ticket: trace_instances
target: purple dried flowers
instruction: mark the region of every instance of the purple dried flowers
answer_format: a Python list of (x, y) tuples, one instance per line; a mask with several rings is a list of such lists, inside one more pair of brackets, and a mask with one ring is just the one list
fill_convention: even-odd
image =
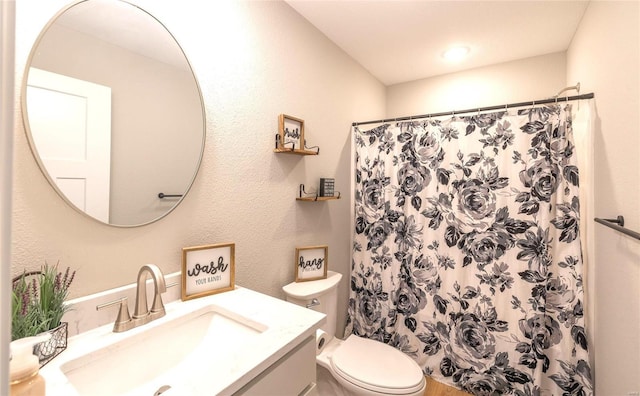
[[(63, 273), (58, 271), (58, 264), (50, 267), (46, 262), (40, 272), (24, 273), (14, 280), (13, 289), (12, 312), (12, 340), (37, 334), (55, 328), (61, 324), (62, 316), (69, 310), (69, 306), (65, 303), (71, 285), (75, 276), (75, 271), (71, 272), (69, 267)], [(31, 277), (30, 281), (26, 280)]]

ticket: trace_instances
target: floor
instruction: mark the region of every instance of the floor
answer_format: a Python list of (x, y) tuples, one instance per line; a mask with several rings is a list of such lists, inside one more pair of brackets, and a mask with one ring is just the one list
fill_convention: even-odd
[(427, 384), (427, 388), (425, 392), (424, 396), (472, 396), (467, 393), (448, 386), (440, 383), (426, 376)]

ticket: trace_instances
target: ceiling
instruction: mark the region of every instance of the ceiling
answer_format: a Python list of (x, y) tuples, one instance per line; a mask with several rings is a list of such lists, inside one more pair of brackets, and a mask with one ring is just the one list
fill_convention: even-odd
[[(563, 51), (567, 50), (589, 1), (553, 1), (549, 0), (529, 1), (487, 1), (469, 0), (465, 1), (387, 0), (368, 1), (364, 0), (284, 0), (386, 86), (478, 67)], [(470, 49), (470, 55), (463, 62), (453, 63), (442, 58), (441, 54), (451, 45), (464, 45)]]

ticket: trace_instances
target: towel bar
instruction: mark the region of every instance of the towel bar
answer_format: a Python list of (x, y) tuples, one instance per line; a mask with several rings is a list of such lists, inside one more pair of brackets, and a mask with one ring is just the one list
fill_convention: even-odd
[(624, 227), (624, 217), (620, 215), (615, 219), (609, 219), (595, 218), (594, 220), (599, 223), (630, 236), (635, 239), (640, 240), (640, 233), (630, 230)]

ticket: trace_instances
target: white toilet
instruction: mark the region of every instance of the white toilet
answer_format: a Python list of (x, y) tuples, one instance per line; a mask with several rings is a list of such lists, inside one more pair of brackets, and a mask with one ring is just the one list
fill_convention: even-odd
[(414, 396), (422, 396), (426, 388), (426, 382), (422, 371), (416, 362), (404, 353), (384, 343), (352, 335), (343, 341), (335, 337), (337, 312), (337, 291), (342, 275), (329, 270), (326, 279), (294, 283), (283, 286), (287, 301), (327, 314), (326, 323), (321, 329), (327, 334), (326, 346), (316, 358), (317, 364), (325, 368), (344, 389), (346, 394), (373, 396), (393, 395)]

